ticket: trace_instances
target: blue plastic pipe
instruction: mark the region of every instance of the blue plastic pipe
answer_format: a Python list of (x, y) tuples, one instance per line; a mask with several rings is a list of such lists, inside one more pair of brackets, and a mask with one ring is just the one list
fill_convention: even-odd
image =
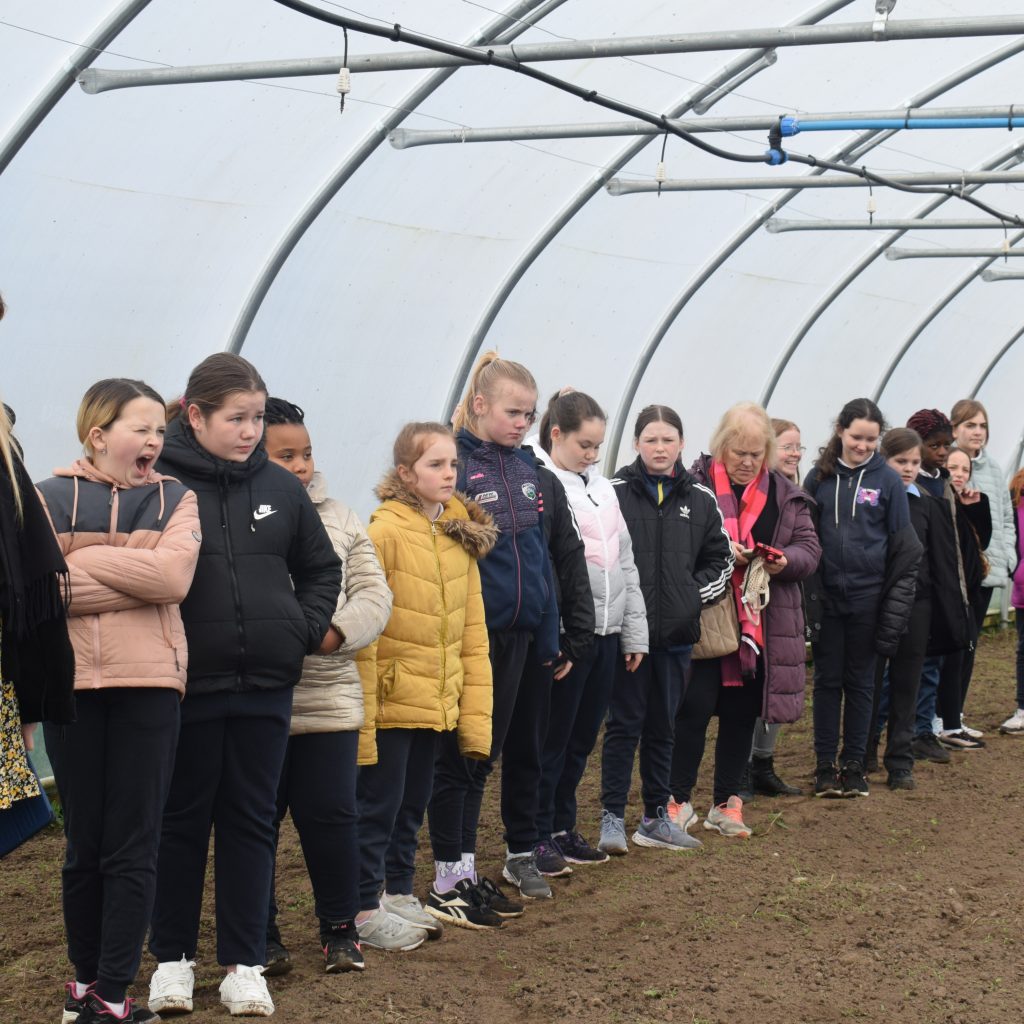
[(930, 118), (910, 117), (904, 118), (818, 120), (802, 123), (795, 117), (783, 117), (780, 124), (782, 137), (791, 137), (804, 132), (880, 130), (961, 129), (1007, 129), (1024, 127), (1024, 117)]

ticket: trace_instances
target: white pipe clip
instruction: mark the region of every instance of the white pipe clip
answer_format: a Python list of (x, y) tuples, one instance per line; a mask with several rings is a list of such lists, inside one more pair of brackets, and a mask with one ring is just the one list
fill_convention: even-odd
[(339, 71), (336, 87), (338, 93), (342, 95), (346, 95), (351, 92), (351, 76), (350, 69), (346, 67), (342, 67)]
[(885, 41), (887, 24), (889, 15), (895, 6), (897, 0), (875, 0), (875, 6), (876, 16), (872, 25), (872, 35), (873, 41)]

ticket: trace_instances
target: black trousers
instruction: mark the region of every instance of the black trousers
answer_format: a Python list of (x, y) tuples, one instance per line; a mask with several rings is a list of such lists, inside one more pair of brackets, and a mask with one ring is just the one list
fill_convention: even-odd
[(617, 633), (604, 636), (596, 635), (588, 656), (579, 664), (575, 664), (567, 676), (552, 684), (549, 721), (542, 756), (537, 822), (538, 838), (547, 840), (553, 834), (575, 829), (577, 814), (576, 793), (608, 709), (620, 655), (620, 638)]
[(154, 898), (161, 817), (171, 779), (179, 727), (180, 694), (174, 689), (125, 687), (76, 692), (77, 720), (65, 726), (44, 725), (44, 735), (62, 805), (67, 846), (62, 874), (64, 919), (68, 938), (68, 951), (78, 982), (95, 983), (98, 996), (110, 1002), (122, 1002), (137, 973)]
[(843, 746), (840, 762), (844, 764), (853, 761), (864, 763), (873, 707), (876, 663), (875, 640), (877, 608), (873, 605), (852, 609), (841, 615), (824, 614), (819, 638), (813, 645), (814, 671), (814, 747), (818, 764), (835, 762), (839, 744), (841, 723)]
[(634, 761), (638, 744), (644, 814), (652, 818), (668, 802), (675, 716), (684, 691), (691, 651), (677, 652), (652, 650), (634, 673), (627, 673), (623, 661), (617, 665), (602, 751), (602, 807), (618, 817), (623, 817), (630, 787)]
[[(942, 717), (944, 730), (960, 730), (961, 718), (973, 671), (976, 650), (961, 650), (945, 657), (941, 671), (937, 699), (937, 713)], [(992, 598), (993, 588), (981, 587), (969, 595), (971, 608), (980, 643), (982, 627)]]
[(431, 729), (377, 729), (377, 764), (360, 766), (357, 784), (359, 815), (359, 909), (364, 911), (376, 909), (385, 886), (389, 895), (412, 895), (417, 837), (432, 790), (439, 733)]
[(486, 760), (475, 760), (462, 757), (454, 730), (441, 735), (436, 762), (433, 793), (429, 806), (429, 829), (435, 860), (456, 862), (465, 853), (475, 853), (478, 823), (486, 781), (502, 751), (515, 708), (518, 691), (532, 635), (519, 631), (489, 631), (490, 653), (493, 681), (492, 741), (491, 756)]
[[(359, 851), (356, 791), (357, 757), (359, 732), (353, 731), (293, 735), (289, 738), (278, 789), (275, 828), (275, 847), (281, 822), (289, 811), (298, 833), (314, 894), (315, 912), (323, 927), (354, 919), (358, 908)], [(280, 943), (280, 933), (276, 922), (278, 911), (272, 879), (267, 935)]]
[[(914, 766), (912, 743), (916, 730), (917, 703), (930, 629), (931, 613), (931, 601), (926, 599), (914, 603), (907, 631), (902, 637), (896, 654), (888, 659), (878, 657), (873, 712), (873, 721), (877, 722), (879, 705), (884, 676), (888, 676), (888, 708), (884, 765), (888, 771), (912, 770)], [(878, 734), (878, 727), (872, 724), (871, 736)]]
[(158, 962), (196, 957), (210, 831), (214, 832), (217, 957), (220, 965), (261, 965), (265, 962), (267, 917), (274, 871), (278, 785), (288, 740), (293, 695), (290, 689), (223, 693), (187, 697), (182, 705), (182, 723), (173, 778), (164, 814), (157, 873), (157, 887), (149, 946)]
[(688, 801), (696, 782), (705, 747), (707, 729), (713, 715), (718, 715), (719, 725), (715, 754), (713, 799), (715, 805), (723, 804), (740, 790), (744, 771), (749, 759), (756, 721), (762, 710), (764, 678), (763, 662), (759, 660), (756, 677), (745, 681), (742, 686), (724, 687), (721, 682), (721, 658), (693, 661), (685, 695), (676, 716), (670, 787), (673, 795), (678, 802)]

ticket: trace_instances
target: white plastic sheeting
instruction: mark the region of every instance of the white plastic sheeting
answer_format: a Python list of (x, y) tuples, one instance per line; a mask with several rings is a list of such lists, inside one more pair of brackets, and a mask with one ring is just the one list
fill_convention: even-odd
[[(860, 233), (769, 234), (756, 225), (779, 197), (771, 192), (610, 196), (594, 183), (604, 175), (651, 179), (662, 145), (657, 137), (619, 169), (629, 138), (392, 149), (380, 124), (405, 109), (405, 128), (609, 121), (614, 115), (497, 68), (463, 68), (412, 107), (409, 99), (436, 71), (357, 75), (342, 117), (332, 77), (144, 88), (89, 96), (72, 86), (0, 174), (0, 285), (10, 309), (1, 329), (3, 397), (16, 408), (31, 467), (38, 477), (77, 454), (74, 413), (84, 388), (103, 375), (141, 376), (171, 398), (199, 358), (233, 345), (260, 367), (272, 391), (305, 406), (319, 461), (336, 492), (364, 511), (401, 422), (440, 416), (472, 340), (529, 365), (545, 397), (566, 382), (587, 390), (626, 421), (621, 457), (628, 458), (632, 419), (641, 405), (659, 400), (682, 412), (694, 453), (731, 402), (763, 396), (783, 354), (798, 341), (771, 395), (770, 412), (799, 421), (809, 448), (823, 441), (843, 401), (876, 391), (896, 353), (915, 337), (879, 397), (893, 423), (922, 406), (948, 407), (972, 391), (992, 359), (1022, 328), (1021, 284), (966, 281), (982, 260), (887, 261), (879, 254), (826, 304), (837, 283), (891, 236)], [(1015, 41), (1006, 37), (781, 49), (778, 61), (712, 108), (713, 116), (899, 108), (956, 71)], [(113, 68), (328, 55), (342, 52), (342, 33), (264, 0), (149, 0), (92, 64)], [(126, 4), (118, 0), (0, 1), (0, 137), (12, 131), (89, 34)], [(787, 24), (821, 6), (805, 0), (695, 5), (569, 0), (516, 37), (533, 42)], [(676, 109), (738, 52), (550, 63), (544, 69), (657, 112)], [(979, 169), (1024, 133), (973, 131), (897, 133), (859, 160), (879, 172)], [(358, 5), (353, 12), (467, 43), (514, 5), (510, 0), (396, 0)], [(1020, 457), (1022, 344), (1010, 348), (980, 389), (993, 429), (990, 451), (1006, 466)], [(1011, 56), (932, 101), (941, 106), (1014, 103), (1024, 56)], [(670, 178), (804, 173), (723, 162), (670, 138), (666, 158)], [(865, 217), (866, 190), (805, 191), (783, 207), (785, 217)], [(1015, 4), (998, 0), (899, 0), (893, 19), (1018, 14)], [(1002, 231), (906, 234), (899, 244), (926, 247), (999, 246)], [(931, 199), (876, 188), (879, 217), (914, 217)], [(794, 150), (828, 156), (856, 136), (817, 134), (792, 139)], [(978, 194), (1008, 212), (1024, 213), (1019, 189), (991, 184)], [(871, 21), (874, 0), (850, 0), (826, 21)], [(757, 153), (767, 142), (756, 133), (710, 137), (725, 148)], [(350, 53), (386, 52), (392, 44), (351, 34)], [(978, 216), (972, 208), (950, 200), (934, 216)], [(651, 356), (631, 399), (626, 386), (644, 353)]]

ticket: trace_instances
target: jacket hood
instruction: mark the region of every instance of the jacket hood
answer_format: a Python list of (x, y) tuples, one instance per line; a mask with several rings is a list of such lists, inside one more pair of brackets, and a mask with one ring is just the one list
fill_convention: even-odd
[[(79, 458), (68, 467), (59, 467), (53, 470), (53, 476), (68, 478), (73, 477), (112, 486), (125, 487), (126, 485), (101, 472), (87, 458)], [(155, 471), (151, 464), (149, 472), (146, 477), (138, 486), (142, 486), (159, 483), (166, 480), (174, 480), (175, 478)]]
[(875, 451), (865, 462), (855, 467), (848, 467), (837, 460), (835, 468), (835, 472), (838, 477), (845, 478), (869, 474), (877, 471), (887, 464), (881, 452)]
[[(489, 553), (497, 542), (499, 531), (492, 518), (482, 507), (459, 491), (444, 506), (443, 512), (436, 522), (443, 533), (461, 545), (473, 558), (480, 559)], [(419, 499), (399, 478), (395, 469), (388, 471), (373, 492), (383, 505), (372, 514), (371, 520), (382, 515), (393, 515), (407, 525), (414, 525), (426, 529), (430, 522), (424, 512)]]
[(500, 445), (494, 442), (485, 441), (466, 428), (461, 428), (456, 435), (456, 442), (459, 449), (465, 449), (471, 452), (486, 446), (497, 452), (504, 452), (523, 461), (528, 465), (535, 466), (538, 460), (538, 455), (528, 443), (520, 447), (511, 447)]
[(329, 497), (327, 481), (319, 471), (314, 471), (312, 478), (306, 489), (309, 496), (314, 505), (322, 504)]
[(168, 424), (163, 451), (158, 460), (167, 467), (182, 471), (185, 475), (203, 479), (221, 479), (233, 483), (245, 481), (268, 463), (268, 456), (262, 444), (258, 445), (244, 463), (219, 459), (206, 450), (197, 440), (191, 428), (180, 415)]

